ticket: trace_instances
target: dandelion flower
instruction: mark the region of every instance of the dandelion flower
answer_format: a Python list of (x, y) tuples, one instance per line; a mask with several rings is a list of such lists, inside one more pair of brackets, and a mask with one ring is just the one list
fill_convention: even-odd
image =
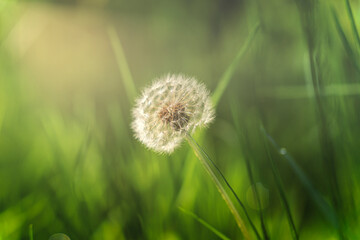
[(193, 78), (180, 75), (168, 75), (158, 79), (150, 86), (143, 91), (141, 96), (137, 100), (133, 112), (133, 120), (132, 127), (135, 133), (135, 137), (149, 148), (158, 152), (167, 153), (171, 153), (182, 141), (185, 135), (194, 131), (197, 127), (206, 126), (214, 119), (214, 112), (209, 93), (204, 84), (200, 83)]
[(209, 93), (204, 84), (199, 83), (193, 78), (180, 75), (168, 75), (157, 80), (150, 86), (143, 91), (141, 96), (136, 100), (136, 104), (133, 110), (133, 118), (132, 127), (135, 133), (135, 137), (149, 148), (162, 153), (171, 153), (182, 141), (185, 138), (193, 149), (196, 155), (216, 186), (224, 200), (228, 206), (245, 238), (250, 239), (249, 234), (234, 204), (224, 188), (223, 184), (220, 179), (224, 181), (243, 207), (243, 205), (220, 170), (204, 151), (190, 135), (197, 127), (205, 126), (211, 122), (214, 118), (214, 110), (210, 100)]

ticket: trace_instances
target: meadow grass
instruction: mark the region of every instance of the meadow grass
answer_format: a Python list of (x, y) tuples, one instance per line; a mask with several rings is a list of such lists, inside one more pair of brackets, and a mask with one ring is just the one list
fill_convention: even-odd
[[(234, 3), (201, 2), (190, 7), (183, 2), (171, 3), (160, 1), (153, 6), (109, 2), (98, 8), (79, 6), (31, 3), (24, 5), (15, 1), (6, 1), (0, 5), (0, 239), (47, 239), (55, 233), (64, 233), (72, 239), (112, 240), (127, 239), (244, 239), (243, 234), (214, 185), (203, 172), (193, 153), (194, 149), (238, 220), (238, 225), (253, 239), (360, 239), (358, 203), (360, 195), (359, 174), (359, 83), (358, 1), (289, 1), (276, 0), (271, 2), (245, 1)], [(217, 116), (213, 125), (188, 137), (191, 148), (185, 144), (172, 155), (159, 155), (148, 150), (134, 139), (130, 126), (133, 101), (140, 89), (157, 76), (174, 71), (196, 76), (212, 89)], [(265, 200), (258, 183), (262, 184), (270, 193)], [(246, 197), (249, 191), (253, 200)], [(207, 150), (206, 155), (199, 146)]]

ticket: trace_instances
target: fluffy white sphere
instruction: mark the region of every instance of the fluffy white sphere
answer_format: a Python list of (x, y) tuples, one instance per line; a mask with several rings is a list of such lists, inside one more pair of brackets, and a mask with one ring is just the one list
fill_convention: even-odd
[(209, 92), (206, 88), (204, 84), (198, 82), (193, 78), (180, 75), (168, 75), (154, 81), (153, 84), (145, 89), (137, 100), (133, 112), (133, 116), (132, 129), (134, 130), (135, 136), (138, 139), (149, 148), (158, 152), (167, 153), (171, 153), (182, 141), (186, 133), (194, 131), (197, 127), (205, 126), (211, 122), (214, 118), (214, 110), (209, 96)]

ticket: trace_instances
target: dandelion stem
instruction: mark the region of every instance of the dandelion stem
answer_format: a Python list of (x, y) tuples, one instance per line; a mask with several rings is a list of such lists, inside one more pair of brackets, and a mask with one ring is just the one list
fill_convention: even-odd
[[(213, 166), (221, 176), (227, 185), (231, 190), (234, 194), (233, 190), (223, 175), (206, 153), (197, 143), (191, 136), (189, 133), (186, 133), (186, 138), (188, 142), (193, 149), (196, 155), (200, 161), (202, 165), (206, 171), (210, 176), (212, 180), (215, 184), (222, 197), (228, 206), (235, 219), (237, 224), (239, 228), (243, 234), (245, 239), (250, 239), (250, 236), (244, 223), (233, 203), (223, 186), (214, 172)], [(249, 218), (248, 214), (245, 212), (248, 218)], [(254, 232), (258, 235), (257, 231)], [(253, 227), (255, 230), (254, 226)]]

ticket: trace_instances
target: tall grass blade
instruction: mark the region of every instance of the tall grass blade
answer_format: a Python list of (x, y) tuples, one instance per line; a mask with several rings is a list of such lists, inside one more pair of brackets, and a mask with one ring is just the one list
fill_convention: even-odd
[(302, 184), (307, 191), (314, 202), (319, 208), (321, 212), (328, 221), (337, 229), (339, 228), (339, 222), (336, 213), (332, 207), (327, 203), (319, 192), (315, 188), (307, 176), (296, 162), (292, 156), (287, 152), (285, 148), (281, 148), (275, 141), (266, 131), (263, 127), (262, 131), (265, 137), (279, 154), (281, 156), (285, 159), (296, 175), (299, 179)]
[(108, 33), (110, 41), (114, 51), (119, 69), (122, 77), (126, 92), (128, 96), (130, 102), (132, 102), (135, 97), (137, 92), (133, 79), (130, 69), (128, 65), (124, 51), (119, 38), (113, 26), (109, 26), (108, 29)]
[[(319, 126), (319, 133), (322, 155), (323, 167), (325, 168), (331, 192), (332, 201), (336, 215), (339, 219), (343, 219), (343, 207), (341, 193), (339, 185), (338, 176), (337, 163), (335, 157), (335, 147), (331, 137), (331, 129), (329, 125), (329, 121), (326, 114), (325, 105), (323, 100), (320, 94), (324, 79), (322, 69), (317, 60), (318, 55), (314, 53), (316, 49), (313, 43), (314, 39), (313, 35), (313, 31), (310, 31), (308, 40), (309, 55), (309, 62), (311, 75), (310, 75), (314, 90), (315, 96), (315, 102), (316, 104), (315, 109), (320, 123)], [(340, 239), (344, 239), (344, 235), (342, 225), (338, 225), (340, 226), (337, 228)], [(354, 63), (357, 67), (357, 61), (355, 58)], [(333, 15), (336, 17), (336, 14)]]
[[(242, 219), (222, 184), (217, 176), (216, 172), (220, 175), (222, 179), (230, 189), (237, 199), (242, 207), (250, 223), (258, 237), (260, 239), (256, 230), (256, 229), (248, 215), (243, 204), (237, 196), (236, 194), (221, 172), (210, 158), (206, 153), (197, 143), (190, 135), (189, 133), (186, 133), (186, 138), (190, 146), (191, 146), (202, 165), (211, 178), (218, 190), (224, 200), (228, 206), (235, 219), (235, 220), (245, 239), (250, 239), (250, 236), (246, 227)], [(215, 167), (215, 172), (214, 170)]]
[(337, 31), (338, 31), (340, 38), (347, 53), (352, 60), (354, 65), (354, 66), (359, 73), (360, 71), (360, 69), (357, 57), (356, 58), (355, 52), (352, 47), (346, 36), (346, 35), (341, 25), (336, 13), (335, 9), (332, 9), (332, 13)]
[(182, 212), (188, 215), (200, 223), (211, 231), (215, 234), (221, 239), (226, 240), (230, 240), (230, 238), (229, 238), (215, 228), (204, 220), (192, 212), (184, 209), (185, 208), (179, 207), (178, 207)]
[[(268, 144), (265, 133), (263, 136), (264, 138), (264, 143), (267, 155), (267, 157), (270, 162), (271, 168), (275, 181), (278, 190), (280, 195), (281, 200), (286, 212), (287, 218), (292, 236), (293, 240), (298, 240), (299, 238), (298, 232), (297, 232), (293, 218), (291, 213), (290, 206), (287, 200), (281, 177), (278, 169), (275, 164), (270, 151)], [(261, 130), (264, 134), (265, 132), (263, 126), (261, 126)]]
[(246, 41), (239, 51), (235, 58), (226, 70), (219, 81), (219, 82), (212, 96), (212, 99), (214, 106), (218, 106), (217, 105), (219, 101), (230, 81), (235, 71), (237, 66), (244, 55), (250, 47), (255, 37), (257, 32), (259, 29), (259, 23), (257, 23), (250, 33)]
[(29, 227), (29, 240), (34, 240), (33, 235), (33, 224), (30, 224)]
[(349, 0), (345, 0), (346, 7), (350, 20), (352, 29), (357, 41), (358, 46), (360, 46), (360, 38), (359, 33), (357, 29), (353, 13), (350, 3), (350, 1)]
[[(236, 66), (246, 52), (250, 47), (250, 45), (254, 38), (259, 28), (259, 24), (256, 24), (254, 28), (248, 37), (245, 43), (240, 50), (236, 57), (227, 69), (221, 78), (212, 96), (212, 99), (216, 109), (217, 104), (224, 92), (235, 70)], [(182, 199), (184, 195), (187, 190), (187, 188), (191, 183), (191, 178), (193, 171), (195, 167), (194, 160), (193, 162), (190, 151), (186, 159), (188, 159), (184, 168), (185, 170), (185, 180), (182, 185), (178, 199)], [(196, 138), (198, 142), (202, 143), (204, 136), (204, 132), (200, 130), (195, 138)]]
[[(244, 55), (249, 48), (251, 44), (254, 39), (259, 28), (258, 22), (250, 33), (246, 41), (231, 64), (228, 67), (221, 78), (212, 96), (212, 100), (215, 108), (224, 92), (231, 79), (233, 75), (237, 65)], [(189, 153), (187, 159), (191, 159), (186, 162), (185, 171), (186, 175), (184, 183), (182, 185), (180, 193), (177, 199), (181, 199), (184, 193), (191, 182), (191, 176), (193, 172), (195, 166), (190, 156), (191, 153)], [(200, 134), (196, 138), (200, 144), (203, 140), (204, 135), (202, 131), (199, 131)]]
[(245, 159), (248, 175), (250, 181), (252, 186), (253, 186), (253, 193), (255, 197), (256, 202), (259, 209), (260, 218), (262, 233), (263, 231), (263, 238), (266, 240), (270, 239), (268, 234), (267, 231), (265, 224), (263, 210), (262, 208), (258, 190), (257, 189), (256, 185), (251, 168), (251, 164), (249, 158), (247, 157), (245, 157)]
[[(247, 174), (250, 182), (253, 187), (253, 194), (259, 211), (261, 226), (263, 233), (264, 240), (265, 239), (269, 239), (269, 237), (265, 224), (263, 210), (260, 199), (258, 190), (257, 189), (255, 180), (252, 172), (251, 167), (250, 157), (245, 154), (244, 154), (245, 163), (246, 163)], [(231, 111), (235, 126), (239, 142), (242, 147), (244, 151), (244, 153), (246, 153), (246, 146), (249, 146), (249, 141), (247, 137), (243, 136), (244, 135), (248, 136), (244, 133), (243, 135), (239, 133), (241, 128), (240, 125), (240, 120), (238, 119), (237, 108), (236, 108), (234, 103), (230, 102)], [(244, 140), (244, 144), (241, 144), (240, 140)], [(247, 128), (242, 128), (245, 129)]]

